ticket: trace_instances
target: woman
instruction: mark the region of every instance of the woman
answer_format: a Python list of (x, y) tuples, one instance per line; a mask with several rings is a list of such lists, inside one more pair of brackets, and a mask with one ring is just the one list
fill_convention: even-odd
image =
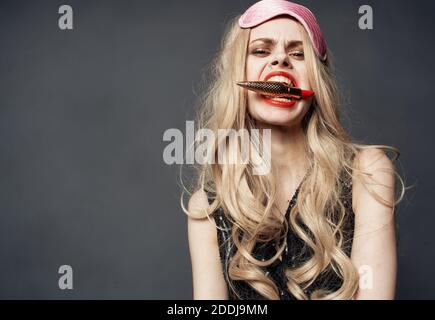
[[(200, 128), (207, 128), (216, 133), (218, 129), (271, 130), (271, 171), (264, 175), (253, 175), (253, 159), (243, 164), (213, 163), (200, 166), (197, 184), (186, 209), (182, 203), (183, 210), (188, 214), (188, 233), (193, 275), (194, 299), (394, 299), (397, 262), (394, 211), (395, 205), (404, 197), (403, 181), (397, 173), (392, 161), (383, 150), (393, 150), (398, 158), (398, 149), (381, 145), (370, 146), (354, 143), (340, 124), (338, 92), (331, 73), (327, 47), (314, 15), (305, 7), (283, 0), (264, 0), (253, 5), (241, 16), (236, 17), (225, 34), (221, 49), (214, 63), (215, 77), (202, 102), (198, 122)], [(239, 81), (281, 81), (314, 92), (314, 96), (304, 99), (274, 100), (236, 85)], [(396, 175), (402, 186), (400, 197), (396, 200)], [(217, 141), (210, 146), (215, 156), (221, 144)], [(238, 148), (230, 143), (226, 147)]]

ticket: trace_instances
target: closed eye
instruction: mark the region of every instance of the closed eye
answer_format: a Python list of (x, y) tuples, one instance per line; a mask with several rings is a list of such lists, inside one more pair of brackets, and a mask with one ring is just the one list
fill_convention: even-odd
[(292, 56), (299, 58), (303, 58), (304, 56), (304, 52), (302, 51), (298, 51), (290, 53)]
[[(269, 53), (268, 51), (260, 49), (257, 49), (252, 51), (252, 54), (257, 55), (263, 55)], [(291, 52), (290, 55), (296, 57), (300, 59), (300, 58), (304, 57), (304, 52), (302, 51), (293, 51), (295, 52)]]
[(255, 50), (251, 53), (256, 54), (263, 54), (268, 53), (264, 50), (258, 49), (256, 50)]

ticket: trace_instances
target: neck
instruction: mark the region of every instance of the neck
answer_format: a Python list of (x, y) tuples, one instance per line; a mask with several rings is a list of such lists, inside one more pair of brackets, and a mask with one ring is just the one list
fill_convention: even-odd
[(278, 180), (285, 181), (285, 184), (290, 184), (289, 189), (295, 189), (304, 176), (308, 169), (309, 163), (306, 151), (306, 136), (301, 125), (291, 127), (277, 126), (258, 122), (257, 126), (260, 130), (271, 129), (271, 155), (273, 170), (278, 173)]

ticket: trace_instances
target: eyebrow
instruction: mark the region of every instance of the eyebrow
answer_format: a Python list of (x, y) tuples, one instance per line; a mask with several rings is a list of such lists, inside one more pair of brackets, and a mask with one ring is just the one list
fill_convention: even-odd
[[(268, 38), (259, 38), (250, 42), (250, 44), (252, 44), (257, 41), (262, 42), (266, 44), (270, 44), (274, 45), (276, 44), (276, 40)], [(303, 43), (302, 41), (294, 40), (290, 41), (286, 41), (286, 46), (289, 47), (296, 47), (302, 45)]]

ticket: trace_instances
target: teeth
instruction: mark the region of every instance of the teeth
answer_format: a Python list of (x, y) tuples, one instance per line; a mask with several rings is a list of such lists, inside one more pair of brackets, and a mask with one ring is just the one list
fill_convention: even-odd
[(271, 81), (284, 82), (288, 84), (293, 85), (292, 81), (289, 79), (283, 76), (274, 76), (270, 78), (266, 81)]
[(290, 99), (285, 98), (281, 98), (269, 96), (264, 96), (268, 99), (274, 100), (277, 101), (288, 102), (292, 101), (291, 97)]

